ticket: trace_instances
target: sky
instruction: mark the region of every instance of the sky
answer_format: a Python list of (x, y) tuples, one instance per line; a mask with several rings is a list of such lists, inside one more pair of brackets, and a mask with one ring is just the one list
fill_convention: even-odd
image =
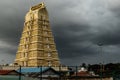
[(104, 63), (116, 63), (120, 62), (120, 10), (120, 0), (63, 0), (65, 1), (59, 0), (0, 0), (0, 64), (7, 63), (11, 63), (14, 61), (17, 50), (17, 49), (21, 35), (24, 23), (24, 18), (27, 12), (29, 11), (30, 7), (44, 1), (46, 5), (49, 15), (50, 24), (52, 29), (56, 45), (61, 63), (61, 64), (68, 65), (79, 65), (83, 63), (89, 64)]

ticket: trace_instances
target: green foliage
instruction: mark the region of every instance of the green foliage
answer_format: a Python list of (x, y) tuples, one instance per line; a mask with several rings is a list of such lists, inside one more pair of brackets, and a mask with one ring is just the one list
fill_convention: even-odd
[(94, 71), (95, 73), (100, 75), (101, 73), (105, 76), (109, 76), (118, 75), (120, 74), (120, 63), (108, 63), (110, 64), (106, 64), (102, 65), (104, 64), (99, 64), (89, 65), (88, 68), (89, 71)]

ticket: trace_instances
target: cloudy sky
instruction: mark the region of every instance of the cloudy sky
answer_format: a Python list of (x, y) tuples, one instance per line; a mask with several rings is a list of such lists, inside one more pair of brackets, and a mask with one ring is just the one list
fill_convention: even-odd
[[(82, 63), (102, 63), (100, 62), (108, 63), (112, 62), (117, 63), (115, 62), (120, 62), (120, 10), (120, 0), (63, 0), (65, 1), (59, 0), (0, 0), (0, 62), (1, 64), (6, 63), (12, 63), (14, 60), (17, 49), (17, 48), (21, 34), (23, 27), (25, 14), (29, 11), (30, 6), (37, 4), (43, 1), (44, 1), (47, 7), (49, 14), (50, 22), (55, 40), (60, 59), (62, 64), (69, 65), (79, 65)], [(100, 43), (102, 46), (97, 45)]]

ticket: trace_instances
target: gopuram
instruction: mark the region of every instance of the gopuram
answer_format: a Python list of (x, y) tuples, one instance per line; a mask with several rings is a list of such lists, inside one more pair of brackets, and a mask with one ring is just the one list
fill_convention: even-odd
[(16, 56), (15, 63), (19, 65), (28, 67), (31, 66), (35, 67), (36, 66), (59, 66), (60, 64), (57, 51), (56, 48), (56, 47), (50, 26), (50, 24), (48, 14), (46, 7), (44, 3), (40, 3), (42, 4), (39, 4), (30, 8), (29, 12), (26, 14), (25, 19), (23, 31), (21, 36), (20, 41), (18, 48), (18, 50)]

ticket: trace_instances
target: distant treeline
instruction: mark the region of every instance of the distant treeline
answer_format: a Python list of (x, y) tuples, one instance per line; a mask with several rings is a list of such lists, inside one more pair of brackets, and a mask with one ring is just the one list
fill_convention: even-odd
[(108, 76), (113, 76), (118, 74), (119, 76), (120, 74), (120, 63), (110, 63), (106, 64), (96, 64), (90, 65), (90, 64), (87, 66), (83, 65), (88, 68), (88, 71), (94, 71), (95, 73), (100, 75), (101, 74), (105, 76), (107, 75)]

